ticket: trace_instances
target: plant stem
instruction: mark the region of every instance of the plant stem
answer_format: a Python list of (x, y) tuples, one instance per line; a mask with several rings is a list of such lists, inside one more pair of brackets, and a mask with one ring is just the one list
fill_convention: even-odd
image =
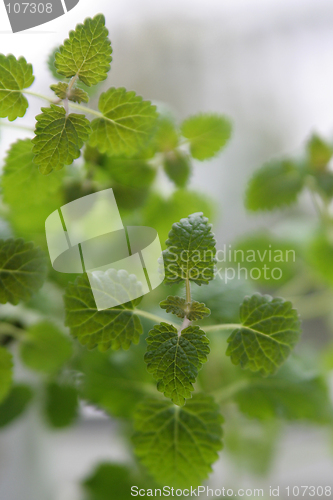
[(243, 326), (240, 324), (234, 324), (230, 323), (232, 324), (221, 324), (204, 326), (201, 328), (203, 328), (205, 332), (210, 332), (220, 330), (232, 330), (237, 328), (241, 328)]
[(134, 312), (138, 315), (146, 318), (156, 323), (167, 322), (177, 328), (179, 326), (172, 322), (171, 322), (165, 318), (159, 316), (149, 312), (139, 309), (135, 309)]
[(189, 305), (191, 302), (191, 294), (190, 281), (187, 277), (185, 282), (186, 284), (186, 301)]
[(20, 125), (19, 125), (12, 123), (8, 123), (4, 121), (1, 120), (0, 123), (0, 128), (2, 127), (19, 129), (31, 132), (33, 133), (35, 128), (26, 126)]
[(33, 96), (38, 98), (49, 102), (50, 103), (54, 103), (54, 99), (52, 99), (42, 94), (26, 90), (22, 91), (18, 91), (21, 92), (24, 94)]

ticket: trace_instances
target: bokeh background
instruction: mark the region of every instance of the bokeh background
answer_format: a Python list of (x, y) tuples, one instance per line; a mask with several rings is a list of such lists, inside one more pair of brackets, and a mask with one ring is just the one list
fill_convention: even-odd
[[(44, 92), (51, 82), (46, 63), (49, 54), (78, 22), (99, 12), (104, 12), (113, 48), (113, 62), (107, 85), (124, 86), (156, 102), (165, 103), (179, 120), (200, 111), (214, 111), (228, 115), (233, 123), (233, 137), (222, 156), (209, 162), (196, 163), (189, 187), (205, 192), (216, 201), (215, 229), (220, 246), (255, 227), (288, 226), (283, 213), (250, 215), (245, 212), (243, 200), (246, 183), (254, 170), (271, 158), (297, 154), (313, 131), (332, 138), (333, 126), (333, 3), (329, 0), (172, 0), (163, 3), (149, 0), (80, 0), (79, 5), (66, 15), (47, 25), (15, 35), (11, 34), (4, 5), (0, 3), (0, 52), (24, 56), (33, 64), (37, 77), (32, 90)], [(37, 413), (31, 407), (28, 419), (17, 422), (0, 435), (0, 498), (6, 500), (81, 500), (77, 483), (101, 460), (125, 460), (129, 454), (117, 436), (117, 424), (92, 409), (85, 408), (79, 423), (75, 428), (60, 432), (51, 432), (41, 425)], [(278, 447), (271, 472), (264, 478), (243, 472), (223, 456), (215, 466), (211, 482), (217, 486), (261, 487), (268, 491), (269, 485), (283, 487), (303, 484), (332, 485), (333, 459), (333, 443), (322, 430), (303, 425), (290, 425)], [(14, 138), (27, 136), (27, 132), (1, 127), (0, 159)], [(31, 124), (42, 103), (31, 97), (29, 111), (20, 124)], [(312, 218), (313, 210), (306, 193), (301, 199), (302, 210)], [(164, 176), (159, 184), (166, 194), (171, 191), (171, 184)], [(312, 333), (315, 338), (320, 325), (314, 323)]]

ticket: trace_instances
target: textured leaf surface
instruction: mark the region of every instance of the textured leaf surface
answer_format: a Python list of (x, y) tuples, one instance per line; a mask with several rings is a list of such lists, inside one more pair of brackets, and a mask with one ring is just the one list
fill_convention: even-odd
[(103, 153), (107, 153), (112, 156), (132, 156), (138, 152), (148, 140), (152, 132), (156, 122), (157, 116), (156, 107), (152, 105), (149, 101), (145, 101), (133, 91), (127, 92), (125, 88), (111, 88), (100, 95), (99, 108), (102, 116), (92, 121), (92, 132), (90, 140), (91, 145), (98, 148)]
[(65, 108), (51, 104), (50, 108), (42, 108), (42, 114), (37, 115), (36, 120), (35, 137), (33, 141), (34, 162), (38, 165), (42, 174), (47, 174), (54, 170), (60, 170), (66, 165), (70, 165), (74, 160), (80, 156), (80, 150), (88, 138), (91, 130), (89, 121), (82, 114), (69, 114), (67, 117)]
[(12, 372), (13, 364), (12, 357), (11, 353), (4, 348), (0, 346), (0, 402), (6, 397), (10, 389), (12, 381)]
[(52, 323), (47, 321), (43, 321), (32, 326), (28, 329), (26, 337), (20, 347), (20, 354), (25, 365), (34, 370), (49, 373), (55, 372), (72, 356), (72, 346), (70, 340)]
[(24, 412), (31, 400), (33, 396), (32, 391), (29, 386), (22, 384), (14, 385), (11, 391), (0, 405), (0, 428), (4, 427), (20, 416)]
[(167, 242), (166, 240), (167, 250), (163, 251), (163, 255), (165, 270), (165, 283), (170, 284), (175, 284), (187, 279), (200, 285), (208, 283), (214, 276), (216, 247), (216, 243), (212, 229), (212, 225), (208, 223), (208, 219), (201, 213), (194, 213), (176, 223), (173, 224)]
[(283, 363), (289, 355), (292, 349), (299, 339), (300, 335), (300, 321), (296, 310), (292, 308), (292, 304), (280, 298), (273, 298), (267, 295), (254, 294), (253, 296), (245, 299), (240, 309), (240, 319), (243, 326), (233, 331), (228, 340), (229, 345), (226, 354), (231, 357), (231, 361), (235, 364), (239, 364), (244, 368), (248, 368), (254, 371), (259, 371), (264, 375), (273, 374)]
[(148, 345), (145, 360), (148, 370), (158, 382), (157, 386), (158, 390), (168, 397), (177, 405), (182, 406), (185, 404), (185, 399), (191, 397), (191, 393), (194, 389), (192, 384), (195, 382), (198, 372), (206, 361), (210, 350), (208, 345), (209, 341), (204, 332), (197, 326), (190, 326), (184, 329), (179, 337), (176, 328), (166, 323), (162, 323), (155, 326), (149, 333), (147, 340)]
[(111, 56), (112, 51), (110, 42), (108, 38), (108, 31), (105, 26), (105, 19), (102, 14), (98, 14), (93, 19), (87, 18), (83, 24), (78, 24), (75, 30), (69, 33), (69, 37), (55, 54), (55, 65), (57, 72), (69, 78), (77, 75), (79, 79), (89, 87), (98, 83), (106, 79), (108, 71), (110, 70)]
[(231, 125), (228, 119), (224, 116), (212, 114), (201, 114), (189, 118), (182, 123), (181, 128), (181, 134), (190, 141), (190, 151), (194, 159), (203, 160), (211, 158), (217, 154), (225, 145), (229, 139), (231, 134)]
[[(132, 343), (138, 343), (142, 330), (142, 326), (139, 318), (135, 313), (135, 306), (140, 302), (140, 298), (109, 309), (98, 311), (95, 302), (94, 297), (87, 276), (83, 275), (78, 277), (74, 284), (69, 283), (64, 297), (66, 312), (66, 325), (70, 327), (71, 334), (78, 339), (81, 344), (86, 346), (91, 349), (98, 345), (100, 350), (107, 350), (108, 348), (117, 349), (121, 348), (128, 349)], [(119, 271), (116, 275), (110, 274), (108, 281), (109, 290), (112, 286), (124, 288), (125, 294), (127, 287), (131, 286), (128, 274), (124, 271)]]
[(8, 117), (9, 121), (13, 121), (18, 117), (23, 117), (25, 114), (28, 107), (28, 102), (22, 93), (22, 90), (30, 87), (34, 81), (32, 65), (27, 63), (23, 57), (17, 59), (12, 55), (5, 56), (0, 53), (0, 118)]
[(218, 459), (218, 452), (222, 447), (222, 431), (221, 424), (223, 420), (217, 405), (211, 397), (201, 394), (196, 394), (181, 408), (175, 407), (172, 402), (151, 398), (147, 399), (139, 405), (135, 416), (135, 428), (136, 432), (133, 439), (136, 453), (149, 471), (159, 483), (182, 487), (197, 486), (205, 479), (211, 471), (211, 465)]
[(87, 103), (89, 101), (89, 97), (87, 93), (83, 89), (77, 88), (72, 88), (69, 92), (69, 85), (64, 82), (60, 82), (49, 87), (53, 90), (59, 99), (63, 100), (67, 98), (71, 101), (81, 103), (79, 102), (83, 102)]
[(34, 292), (40, 288), (45, 280), (47, 267), (44, 253), (37, 247), (37, 248), (30, 242), (26, 243), (23, 239), (0, 240), (0, 303), (4, 303), (9, 302), (15, 305), (22, 300), (28, 300)]
[(76, 389), (68, 385), (61, 385), (52, 381), (46, 387), (45, 414), (48, 422), (52, 427), (59, 428), (67, 427), (73, 423), (77, 417), (78, 413), (78, 398)]
[(178, 296), (168, 296), (164, 301), (160, 302), (160, 307), (166, 310), (166, 312), (174, 314), (180, 318), (184, 318), (185, 316), (191, 321), (195, 321), (203, 318), (210, 315), (210, 310), (206, 307), (204, 303), (200, 303), (196, 301), (192, 301), (191, 303), (187, 303), (185, 299)]
[(304, 185), (304, 176), (300, 168), (294, 162), (287, 160), (282, 161), (276, 161), (265, 165), (254, 173), (253, 177), (249, 182), (247, 189), (245, 202), (246, 208), (252, 211), (271, 210), (292, 204), (296, 201), (298, 196)]

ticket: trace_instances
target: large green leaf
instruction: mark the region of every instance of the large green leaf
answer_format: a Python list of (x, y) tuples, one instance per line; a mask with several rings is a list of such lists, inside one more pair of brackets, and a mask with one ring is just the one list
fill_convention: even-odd
[(13, 386), (11, 391), (0, 405), (0, 428), (4, 427), (20, 416), (25, 410), (33, 397), (33, 393), (29, 386), (22, 384), (17, 384)]
[(189, 118), (184, 121), (181, 126), (181, 132), (183, 136), (189, 140), (192, 157), (202, 161), (211, 158), (217, 154), (225, 145), (229, 139), (231, 134), (231, 125), (229, 120), (224, 116), (213, 114), (200, 114)]
[[(86, 346), (91, 349), (98, 345), (100, 350), (115, 349), (123, 348), (128, 349), (132, 343), (137, 344), (142, 333), (142, 326), (139, 318), (135, 313), (135, 307), (140, 302), (140, 298), (112, 308), (98, 311), (96, 305), (95, 300), (87, 276), (83, 275), (78, 277), (74, 284), (70, 283), (67, 288), (64, 296), (66, 312), (66, 325), (70, 327), (71, 334), (80, 341), (81, 344)], [(106, 277), (109, 289), (120, 286), (125, 289), (129, 286), (128, 277), (125, 272), (120, 272), (115, 275), (110, 274)]]
[(248, 368), (253, 371), (259, 371), (262, 375), (274, 374), (287, 358), (300, 337), (300, 321), (296, 310), (292, 308), (292, 303), (280, 298), (273, 298), (268, 295), (255, 294), (245, 299), (240, 309), (240, 319), (241, 323), (240, 327), (234, 330), (228, 340), (229, 345), (226, 354), (231, 357), (231, 361), (235, 364), (239, 364), (244, 368)]
[(25, 114), (28, 107), (28, 102), (22, 93), (23, 90), (30, 87), (34, 81), (33, 70), (32, 65), (27, 63), (24, 57), (17, 59), (12, 55), (6, 56), (0, 53), (0, 118), (8, 117), (9, 121), (13, 121), (18, 117), (23, 117)]
[(214, 276), (215, 265), (216, 243), (212, 229), (212, 225), (208, 223), (208, 219), (201, 213), (194, 213), (176, 223), (173, 224), (167, 242), (166, 240), (167, 250), (163, 251), (163, 255), (165, 270), (165, 284), (175, 284), (187, 280), (193, 281), (199, 285), (208, 283)]
[(83, 24), (78, 24), (75, 29), (69, 33), (69, 37), (55, 54), (55, 67), (58, 73), (68, 78), (76, 76), (89, 87), (98, 83), (106, 79), (108, 71), (110, 70), (111, 56), (112, 51), (111, 47), (111, 43), (108, 38), (108, 31), (105, 26), (105, 19), (102, 14), (98, 14), (93, 19), (87, 18)]
[(62, 428), (71, 425), (77, 417), (78, 413), (78, 396), (75, 388), (69, 385), (61, 385), (55, 382), (52, 382), (46, 385), (45, 415), (49, 424), (55, 428)]
[(12, 382), (12, 372), (13, 364), (12, 357), (11, 353), (4, 348), (0, 346), (0, 403), (6, 397), (10, 389)]
[(304, 173), (298, 165), (290, 160), (284, 160), (282, 161), (273, 161), (265, 165), (255, 172), (248, 185), (246, 193), (245, 204), (247, 209), (252, 211), (271, 210), (286, 206), (296, 202), (298, 196), (304, 185)]
[(28, 300), (34, 292), (36, 292), (42, 285), (46, 276), (46, 258), (43, 252), (37, 246), (37, 248), (30, 242), (26, 243), (23, 239), (9, 239), (7, 240), (0, 240), (0, 303), (4, 303), (9, 302), (15, 305), (22, 300)]
[(33, 144), (34, 161), (39, 167), (41, 174), (47, 174), (54, 170), (60, 170), (66, 165), (70, 165), (74, 160), (80, 156), (80, 150), (88, 138), (91, 130), (89, 121), (81, 114), (71, 114), (67, 115), (65, 109), (62, 107), (51, 104), (50, 108), (42, 108), (42, 114), (37, 115), (36, 120), (37, 120), (34, 139), (32, 140)]
[(176, 487), (197, 487), (205, 479), (212, 470), (211, 465), (218, 459), (218, 452), (222, 447), (222, 430), (221, 425), (223, 419), (219, 412), (218, 407), (210, 396), (196, 393), (182, 408), (176, 407), (171, 401), (149, 398), (140, 404), (137, 409), (134, 423), (136, 432), (133, 438), (136, 453), (152, 475), (161, 484), (166, 484)]
[(55, 372), (72, 356), (72, 348), (71, 341), (52, 323), (48, 321), (42, 321), (30, 327), (27, 332), (20, 347), (20, 355), (25, 365), (34, 370), (49, 373)]
[(157, 116), (156, 107), (152, 105), (149, 101), (145, 101), (133, 91), (127, 92), (125, 88), (112, 88), (101, 94), (99, 101), (100, 118), (93, 120), (91, 124), (92, 128), (90, 143), (93, 147), (97, 147), (102, 153), (107, 153), (112, 156), (132, 156), (138, 152), (148, 140), (152, 132), (156, 122)]
[(207, 360), (207, 356), (210, 352), (209, 345), (209, 341), (204, 332), (197, 326), (190, 326), (181, 331), (181, 335), (178, 335), (177, 329), (171, 325), (163, 322), (159, 325), (156, 325), (149, 333), (147, 340), (148, 345), (145, 360), (148, 370), (158, 382), (157, 386), (158, 390), (171, 399), (176, 405), (181, 406), (185, 405), (185, 399), (191, 397), (191, 393), (194, 389), (192, 384), (196, 381), (198, 371)]
[(185, 315), (190, 321), (194, 321), (202, 319), (205, 317), (210, 315), (210, 310), (206, 307), (204, 303), (200, 303), (196, 301), (192, 301), (188, 304), (184, 298), (177, 296), (168, 296), (166, 299), (160, 302), (160, 307), (166, 310), (167, 313), (171, 313), (175, 315), (180, 318), (185, 318)]

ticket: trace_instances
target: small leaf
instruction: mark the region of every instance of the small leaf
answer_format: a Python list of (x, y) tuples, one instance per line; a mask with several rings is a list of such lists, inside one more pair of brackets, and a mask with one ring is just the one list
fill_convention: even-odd
[(218, 452), (222, 447), (222, 431), (221, 424), (223, 420), (218, 407), (211, 396), (196, 394), (187, 402), (185, 407), (178, 408), (170, 401), (153, 398), (148, 398), (138, 406), (135, 416), (134, 424), (136, 432), (133, 438), (136, 453), (158, 483), (184, 488), (191, 487), (195, 488), (205, 479), (212, 470), (211, 465), (218, 459)]
[(25, 114), (28, 107), (28, 102), (22, 92), (25, 89), (30, 87), (34, 81), (33, 70), (32, 65), (27, 63), (24, 57), (17, 59), (12, 55), (5, 56), (0, 53), (0, 118), (8, 117), (9, 121), (13, 121), (18, 117), (23, 117)]
[(328, 170), (323, 170), (325, 171), (318, 171), (313, 174), (315, 179), (316, 179), (317, 189), (321, 195), (322, 196), (326, 197), (331, 198), (333, 197), (333, 174), (332, 172)]
[(22, 384), (14, 385), (11, 391), (7, 396), (5, 400), (0, 404), (0, 428), (4, 427), (20, 416), (26, 409), (31, 400), (33, 396), (32, 391), (29, 386)]
[(50, 87), (61, 100), (63, 100), (67, 98), (71, 101), (81, 103), (79, 102), (83, 102), (87, 103), (89, 101), (89, 97), (87, 93), (83, 89), (75, 87), (68, 91), (69, 85), (63, 82), (59, 82), (59, 83), (51, 85)]
[(148, 140), (153, 130), (157, 117), (156, 107), (152, 105), (149, 101), (145, 101), (133, 91), (127, 92), (125, 88), (111, 88), (100, 95), (99, 108), (102, 117), (93, 120), (91, 124), (92, 130), (90, 141), (91, 146), (96, 147), (103, 153), (107, 153), (111, 156), (132, 156), (138, 152), (145, 144)]
[(182, 407), (185, 403), (185, 399), (191, 397), (191, 393), (194, 389), (192, 384), (195, 382), (198, 372), (206, 361), (210, 350), (208, 345), (209, 341), (204, 332), (197, 326), (189, 326), (183, 330), (179, 336), (176, 328), (171, 325), (162, 322), (160, 325), (156, 325), (149, 333), (147, 340), (147, 352), (144, 359), (147, 364), (148, 373), (151, 373), (158, 382), (157, 389), (172, 400), (177, 405)]
[(10, 389), (12, 382), (12, 369), (13, 367), (12, 354), (4, 348), (0, 346), (0, 402), (4, 400), (8, 393)]
[(31, 295), (41, 287), (46, 277), (46, 259), (43, 252), (31, 242), (26, 243), (23, 239), (10, 239), (6, 240), (0, 240), (0, 303), (5, 303), (9, 302), (15, 305), (20, 301), (30, 299)]
[(191, 167), (189, 159), (187, 156), (177, 151), (169, 151), (165, 156), (163, 163), (164, 169), (169, 178), (174, 182), (176, 186), (181, 188), (185, 187), (189, 179), (191, 172)]
[(287, 358), (300, 337), (300, 321), (296, 310), (292, 308), (292, 304), (280, 298), (273, 298), (268, 295), (255, 294), (251, 297), (247, 297), (241, 306), (240, 311), (241, 326), (232, 332), (228, 340), (229, 345), (226, 354), (231, 357), (232, 364), (239, 364), (244, 368), (248, 368), (253, 371), (259, 371), (263, 375), (274, 374)]
[(33, 143), (34, 161), (39, 167), (41, 174), (47, 174), (54, 170), (60, 170), (66, 165), (70, 165), (74, 160), (80, 156), (80, 150), (88, 138), (91, 130), (89, 121), (82, 114), (69, 114), (67, 117), (65, 108), (51, 104), (50, 108), (42, 108), (42, 113), (36, 117), (37, 122), (35, 132), (36, 135), (32, 141)]
[(287, 160), (281, 161), (274, 161), (265, 165), (255, 172), (248, 185), (246, 194), (245, 205), (247, 209), (252, 211), (269, 210), (277, 209), (296, 202), (298, 196), (304, 185), (304, 174), (300, 168), (293, 161)]
[(142, 481), (141, 477), (133, 476), (133, 469), (125, 466), (114, 463), (109, 463), (105, 462), (98, 465), (90, 476), (83, 481), (82, 485), (87, 495), (87, 500), (110, 500), (110, 492), (112, 492), (112, 500), (124, 500), (131, 497), (131, 486), (140, 484), (139, 489), (144, 486), (149, 487), (146, 484), (142, 485)]
[(324, 170), (327, 165), (332, 157), (333, 153), (332, 147), (325, 141), (315, 134), (314, 133), (306, 145), (310, 164), (314, 169), (320, 171)]
[(86, 103), (89, 102), (89, 95), (83, 89), (79, 88), (73, 88), (70, 93), (69, 97), (68, 97), (70, 101), (81, 103), (82, 102)]
[[(86, 274), (78, 277), (74, 284), (70, 283), (67, 288), (64, 296), (66, 315), (66, 326), (70, 326), (70, 331), (73, 337), (77, 338), (82, 345), (86, 345), (90, 349), (98, 346), (100, 350), (104, 351), (110, 348), (115, 349), (123, 348), (128, 349), (132, 343), (137, 344), (142, 333), (142, 326), (139, 318), (135, 313), (135, 308), (141, 299), (137, 299), (112, 308), (98, 311), (92, 291)], [(108, 284), (108, 290), (111, 295), (112, 287), (119, 288), (123, 288), (126, 294), (127, 287), (131, 286), (130, 276), (124, 271), (120, 271), (117, 273), (109, 273), (106, 277)]]
[(323, 231), (318, 231), (320, 232), (315, 233), (313, 238), (311, 239), (306, 248), (305, 255), (306, 260), (311, 266), (316, 274), (326, 283), (333, 285), (333, 245), (330, 240), (327, 234)]
[(165, 312), (175, 314), (177, 317), (182, 318), (187, 317), (190, 321), (194, 321), (202, 319), (205, 317), (210, 315), (210, 309), (206, 307), (204, 303), (200, 303), (196, 301), (191, 301), (191, 303), (187, 303), (185, 299), (177, 296), (168, 296), (164, 301), (160, 302), (160, 307), (167, 310)]
[(32, 326), (28, 329), (27, 334), (20, 346), (20, 354), (23, 361), (26, 366), (34, 370), (49, 373), (54, 373), (72, 356), (72, 346), (70, 340), (52, 323), (47, 321), (43, 321)]
[(165, 284), (175, 284), (187, 279), (194, 282), (199, 285), (206, 284), (214, 278), (216, 246), (216, 242), (212, 230), (212, 225), (208, 223), (208, 219), (201, 213), (194, 213), (172, 225), (168, 240), (166, 242), (167, 250), (163, 251), (163, 255), (165, 270)]
[(154, 143), (158, 151), (166, 153), (174, 150), (178, 146), (179, 142), (179, 134), (172, 120), (168, 118), (162, 117), (157, 121), (157, 128), (156, 132), (154, 136)]
[(201, 161), (213, 157), (225, 146), (229, 139), (231, 134), (231, 125), (229, 120), (224, 116), (212, 114), (200, 114), (189, 118), (184, 121), (181, 126), (181, 134), (190, 141), (190, 150), (192, 157)]
[(93, 19), (87, 18), (83, 24), (78, 24), (75, 30), (69, 33), (69, 37), (55, 54), (55, 67), (58, 73), (68, 78), (76, 76), (89, 87), (98, 83), (106, 79), (112, 59), (111, 54), (112, 52), (110, 40), (108, 38), (108, 31), (105, 26), (105, 19), (102, 14), (98, 14)]
[(78, 413), (78, 398), (76, 389), (68, 385), (60, 385), (54, 382), (50, 382), (46, 387), (46, 391), (45, 414), (49, 424), (55, 428), (62, 428), (71, 425), (77, 417)]
[(56, 84), (52, 84), (50, 87), (55, 93), (61, 100), (66, 99), (67, 95), (68, 88), (69, 84), (64, 82), (60, 82)]

